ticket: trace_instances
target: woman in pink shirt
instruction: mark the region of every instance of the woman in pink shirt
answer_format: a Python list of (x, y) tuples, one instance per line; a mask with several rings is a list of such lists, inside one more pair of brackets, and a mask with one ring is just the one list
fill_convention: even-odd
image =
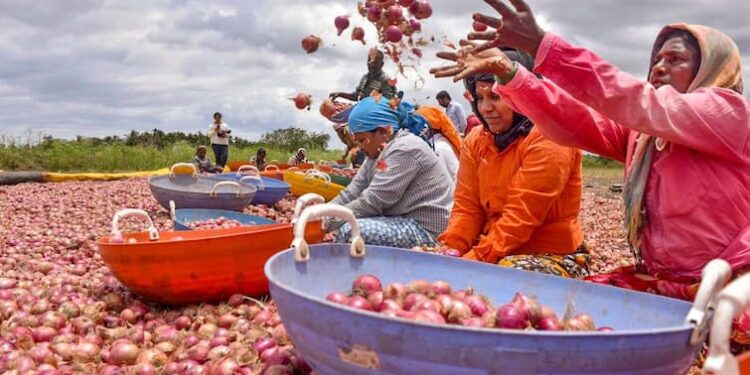
[[(689, 300), (695, 297), (702, 269), (711, 259), (722, 258), (730, 263), (736, 275), (750, 271), (750, 105), (743, 95), (740, 54), (734, 42), (720, 31), (703, 26), (680, 24), (669, 25), (662, 30), (654, 43), (648, 82), (644, 82), (619, 69), (588, 50), (574, 46), (552, 33), (545, 33), (536, 23), (529, 7), (521, 0), (512, 0), (515, 10), (497, 0), (484, 0), (502, 14), (502, 19), (477, 14), (473, 18), (498, 30), (472, 34), (469, 38), (491, 40), (480, 47), (466, 46), (457, 53), (442, 52), (438, 56), (455, 61), (456, 65), (432, 69), (436, 77), (454, 76), (455, 81), (475, 73), (493, 73), (499, 78), (493, 90), (516, 110), (533, 120), (546, 136), (564, 145), (577, 147), (624, 162), (626, 171), (624, 194), (629, 242), (637, 260), (636, 264), (606, 275), (592, 276), (589, 280)], [(510, 60), (494, 47), (499, 45), (517, 48), (536, 56), (534, 71), (547, 78), (543, 80)], [(750, 311), (738, 320), (735, 349), (742, 350), (742, 344), (750, 346)]]

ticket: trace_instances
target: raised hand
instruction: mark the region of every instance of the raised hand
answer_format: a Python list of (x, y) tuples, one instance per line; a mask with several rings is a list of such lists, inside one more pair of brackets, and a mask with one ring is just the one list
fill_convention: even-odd
[(503, 77), (511, 73), (514, 67), (514, 62), (509, 59), (503, 52), (496, 48), (486, 49), (480, 49), (478, 45), (465, 40), (460, 40), (461, 49), (456, 52), (438, 52), (437, 57), (454, 62), (456, 64), (430, 69), (430, 73), (437, 78), (446, 77), (453, 77), (453, 81), (456, 82), (468, 76), (476, 74), (492, 74)]
[(483, 0), (489, 5), (495, 9), (502, 18), (494, 17), (478, 13), (473, 15), (473, 19), (488, 25), (497, 30), (482, 32), (473, 32), (468, 35), (469, 40), (483, 40), (487, 42), (475, 48), (480, 51), (500, 46), (511, 47), (528, 53), (534, 57), (545, 34), (544, 30), (539, 27), (530, 8), (524, 0), (507, 0), (513, 5), (513, 9), (505, 4), (504, 0)]

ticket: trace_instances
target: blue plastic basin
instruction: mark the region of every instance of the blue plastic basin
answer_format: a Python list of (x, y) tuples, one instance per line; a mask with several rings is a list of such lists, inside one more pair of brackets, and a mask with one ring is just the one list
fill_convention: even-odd
[[(684, 375), (691, 365), (701, 345), (688, 344), (693, 326), (683, 322), (692, 305), (683, 301), (601, 285), (407, 250), (368, 246), (366, 256), (361, 259), (349, 257), (349, 245), (325, 244), (311, 246), (311, 260), (301, 263), (295, 262), (293, 250), (287, 250), (277, 254), (264, 265), (271, 293), (286, 328), (295, 346), (316, 371), (325, 374), (451, 374), (633, 374)], [(325, 301), (324, 296), (331, 291), (348, 292), (355, 277), (365, 273), (377, 274), (384, 283), (405, 282), (420, 278), (449, 281), (457, 289), (472, 287), (491, 298), (495, 305), (507, 303), (517, 291), (533, 297), (562, 315), (569, 301), (575, 302), (576, 312), (591, 314), (598, 325), (614, 327), (615, 332), (557, 332), (486, 329), (418, 323), (350, 308)]]
[[(264, 185), (263, 190), (258, 189), (251, 204), (262, 204), (272, 206), (284, 197), (290, 190), (290, 185), (287, 183), (281, 180), (268, 177), (260, 177)], [(223, 173), (214, 175), (214, 177), (224, 180), (234, 181), (238, 181), (247, 175), (237, 175), (237, 173)], [(258, 185), (253, 181), (246, 181), (247, 184)]]

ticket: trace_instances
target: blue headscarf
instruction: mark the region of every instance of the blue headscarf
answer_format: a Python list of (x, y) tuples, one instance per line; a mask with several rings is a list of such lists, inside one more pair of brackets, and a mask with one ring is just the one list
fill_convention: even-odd
[(381, 127), (391, 126), (396, 130), (405, 129), (416, 135), (426, 141), (432, 147), (430, 140), (430, 127), (425, 118), (415, 112), (415, 107), (408, 103), (401, 101), (396, 109), (391, 108), (388, 99), (384, 98), (377, 99), (372, 97), (368, 97), (358, 102), (353, 108), (348, 118), (349, 130), (353, 133), (359, 133), (374, 130)]

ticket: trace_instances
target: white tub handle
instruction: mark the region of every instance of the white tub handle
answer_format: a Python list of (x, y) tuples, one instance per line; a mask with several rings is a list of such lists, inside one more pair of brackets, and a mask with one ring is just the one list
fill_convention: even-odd
[(176, 205), (174, 201), (172, 200), (169, 201), (170, 212), (170, 216), (173, 221), (176, 221)]
[(119, 230), (119, 222), (120, 220), (130, 216), (137, 216), (145, 218), (148, 224), (149, 240), (154, 241), (159, 240), (159, 236), (158, 231), (154, 225), (153, 222), (146, 211), (138, 209), (124, 209), (115, 213), (112, 220), (112, 224), (111, 237), (116, 238), (120, 238), (123, 236)]
[(259, 191), (265, 190), (265, 186), (263, 181), (261, 177), (254, 175), (248, 175), (243, 177), (238, 181), (241, 183), (246, 181), (250, 182), (251, 181), (255, 182), (254, 186), (256, 186)]
[(710, 345), (707, 358), (704, 363), (703, 370), (716, 375), (740, 375), (739, 364), (736, 358), (731, 355), (730, 348), (730, 342), (733, 319), (743, 313), (750, 304), (750, 274), (747, 274), (730, 283), (727, 287), (720, 292), (716, 299), (716, 309), (710, 334)]
[[(242, 165), (237, 169), (236, 174), (237, 177), (244, 176), (242, 175), (259, 176), (260, 172), (256, 166), (250, 165)], [(245, 174), (241, 173), (244, 171), (249, 171), (249, 173)]]
[(210, 192), (209, 191), (209, 196), (213, 197), (217, 197), (216, 191), (218, 187), (223, 186), (230, 186), (235, 187), (237, 191), (235, 196), (240, 197), (242, 187), (238, 182), (230, 181), (220, 181), (216, 183), (215, 183)]
[(309, 246), (304, 238), (305, 228), (308, 222), (315, 219), (323, 217), (333, 217), (344, 220), (350, 224), (352, 241), (350, 247), (350, 256), (357, 258), (365, 257), (365, 245), (363, 240), (360, 235), (359, 227), (353, 212), (346, 207), (332, 204), (318, 204), (306, 208), (302, 213), (299, 219), (294, 226), (294, 233), (295, 237), (291, 245), (295, 252), (295, 260), (298, 262), (304, 262), (310, 260), (310, 255)]
[(331, 181), (330, 176), (326, 173), (313, 169), (309, 169), (311, 170), (306, 171), (305, 175), (306, 179), (310, 179), (315, 178), (320, 179), (326, 182), (326, 183), (330, 183)]
[(197, 173), (198, 173), (197, 169), (195, 165), (191, 163), (176, 163), (171, 166), (170, 171), (170, 175), (169, 173), (170, 178), (174, 178), (176, 175), (175, 170), (178, 168), (190, 168), (192, 171), (192, 177), (197, 178)]
[(297, 199), (291, 222), (293, 226), (298, 220), (303, 209), (310, 205), (315, 204), (320, 204), (325, 202), (325, 198), (320, 195), (315, 193), (306, 193)]
[(731, 276), (732, 271), (730, 265), (725, 261), (721, 259), (714, 259), (705, 266), (702, 271), (702, 278), (693, 306), (686, 316), (685, 323), (695, 325), (690, 340), (690, 344), (694, 345), (703, 341), (710, 325), (712, 315), (713, 315), (715, 299), (720, 290), (725, 286)]

